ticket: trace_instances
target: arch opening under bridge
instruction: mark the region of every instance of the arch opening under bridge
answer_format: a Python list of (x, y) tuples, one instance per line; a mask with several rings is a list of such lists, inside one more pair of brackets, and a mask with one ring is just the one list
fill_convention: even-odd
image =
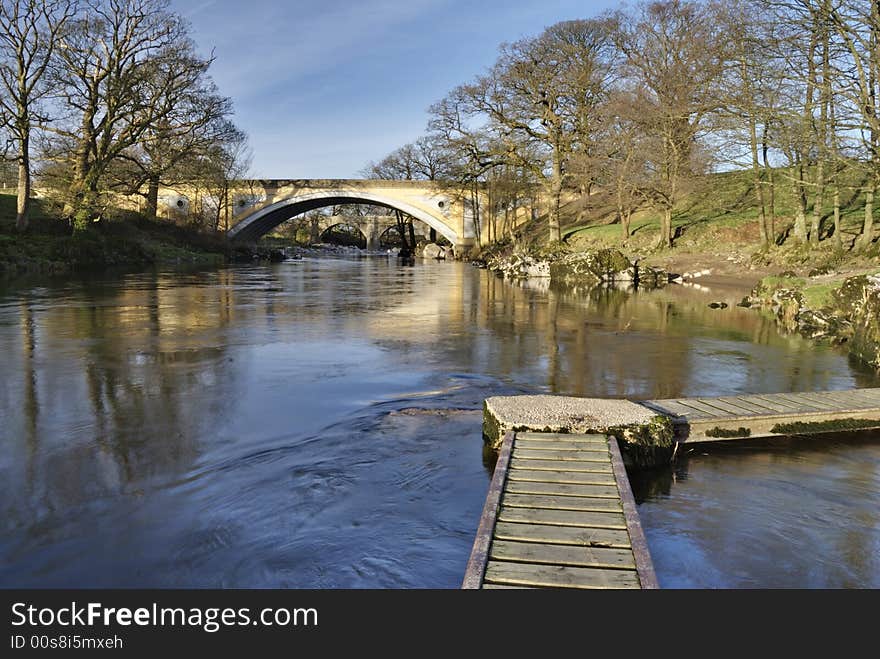
[[(238, 240), (256, 240), (284, 222), (309, 211), (336, 205), (355, 204), (373, 205), (398, 210), (424, 223), (455, 245), (463, 245), (472, 242), (472, 236), (460, 235), (464, 233), (449, 217), (448, 200), (444, 197), (424, 201), (417, 205), (413, 202), (394, 198), (388, 195), (365, 190), (351, 189), (331, 189), (291, 195), (265, 204), (244, 215), (227, 233), (230, 238)], [(427, 209), (436, 205), (437, 211)]]

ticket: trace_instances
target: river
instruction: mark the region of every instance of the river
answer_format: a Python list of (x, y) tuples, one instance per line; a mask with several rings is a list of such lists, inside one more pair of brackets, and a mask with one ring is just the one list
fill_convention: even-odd
[[(459, 588), (493, 467), (481, 441), (481, 404), (487, 396), (529, 393), (640, 398), (835, 389), (880, 385), (880, 379), (840, 350), (778, 333), (771, 319), (735, 305), (743, 290), (671, 286), (659, 291), (549, 290), (539, 282), (517, 286), (467, 264), (426, 261), (407, 268), (389, 258), (317, 257), (275, 264), (26, 279), (0, 285), (0, 506), (0, 587)], [(637, 502), (662, 588), (795, 587), (880, 587), (880, 437), (864, 434), (857, 442), (807, 440), (690, 452), (673, 468), (633, 476)], [(708, 308), (715, 301), (729, 302), (726, 309)]]

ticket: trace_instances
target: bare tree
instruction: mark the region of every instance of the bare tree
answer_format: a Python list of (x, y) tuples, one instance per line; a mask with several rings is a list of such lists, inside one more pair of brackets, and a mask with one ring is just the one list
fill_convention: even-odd
[(12, 142), (18, 167), (16, 226), (20, 232), (27, 228), (32, 176), (30, 155), (32, 134), (35, 124), (45, 123), (46, 118), (41, 111), (41, 101), (49, 91), (46, 73), (53, 59), (60, 35), (77, 9), (75, 0), (3, 0), (0, 4), (0, 115)]
[(873, 217), (874, 198), (880, 179), (880, 7), (876, 1), (860, 0), (849, 4), (842, 4), (830, 9), (829, 14), (836, 33), (842, 40), (850, 56), (850, 66), (842, 72), (842, 86), (840, 92), (857, 110), (854, 128), (859, 136), (867, 174), (865, 190), (864, 218), (861, 233), (856, 243), (858, 247), (867, 247), (874, 240)]
[(80, 229), (101, 215), (99, 199), (103, 180), (110, 165), (124, 153), (142, 141), (149, 130), (159, 128), (175, 108), (167, 100), (181, 97), (193, 73), (188, 67), (176, 68), (178, 48), (187, 42), (187, 26), (181, 18), (169, 12), (167, 0), (84, 0), (85, 11), (69, 24), (57, 46), (61, 64), (55, 72), (55, 81), (62, 93), (64, 105), (70, 110), (67, 126), (50, 128), (65, 144), (73, 145), (69, 207), (76, 228)]
[(706, 116), (717, 108), (718, 100), (715, 92), (726, 57), (723, 47), (725, 40), (719, 33), (714, 6), (685, 0), (667, 0), (640, 5), (632, 16), (619, 12), (617, 16), (616, 43), (625, 56), (624, 75), (640, 108), (635, 115), (640, 117), (644, 133), (653, 139), (645, 145), (653, 145), (649, 161), (651, 176), (650, 196), (662, 212), (659, 245), (666, 248), (672, 245), (672, 213), (682, 193), (684, 184), (694, 173), (694, 145)]

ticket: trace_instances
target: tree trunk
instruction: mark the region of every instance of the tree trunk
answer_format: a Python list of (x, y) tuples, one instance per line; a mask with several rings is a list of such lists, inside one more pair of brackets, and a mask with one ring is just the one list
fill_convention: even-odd
[(866, 191), (864, 214), (864, 221), (861, 235), (859, 237), (858, 242), (861, 249), (867, 248), (871, 243), (873, 239), (873, 203), (876, 184), (873, 177)]
[(21, 232), (25, 231), (28, 226), (28, 217), (30, 202), (31, 182), (31, 178), (29, 162), (29, 153), (28, 138), (21, 141), (19, 158), (18, 175), (17, 201), (16, 214), (16, 229)]
[(838, 250), (843, 247), (840, 222), (840, 192), (839, 187), (835, 186), (833, 193), (834, 232), (835, 246)]
[(661, 219), (660, 236), (659, 247), (664, 249), (672, 247), (672, 233), (671, 226), (672, 208), (668, 205), (663, 208), (663, 215)]
[(151, 175), (148, 181), (148, 188), (146, 198), (145, 214), (149, 219), (154, 220), (157, 218), (158, 202), (158, 193), (160, 181), (158, 175)]
[(549, 243), (561, 242), (560, 214), (562, 183), (562, 174), (561, 155), (558, 147), (554, 150), (551, 180), (551, 192), (550, 207), (548, 215)]
[(807, 242), (806, 215), (806, 203), (804, 173), (804, 168), (802, 164), (797, 167), (798, 178), (794, 183), (794, 194), (797, 206), (794, 224), (794, 237), (797, 242), (802, 243)]
[(823, 203), (824, 169), (824, 161), (820, 158), (816, 167), (816, 176), (815, 183), (816, 187), (811, 218), (811, 223), (809, 237), (809, 241), (814, 244), (818, 244), (822, 209)]
[(762, 177), (758, 153), (757, 128), (755, 119), (750, 117), (749, 122), (750, 142), (752, 159), (753, 179), (753, 184), (755, 188), (759, 212), (759, 227), (762, 247), (769, 245), (770, 239), (770, 234), (768, 230)]
[(768, 204), (769, 218), (769, 231), (771, 240), (776, 243), (775, 218), (775, 184), (773, 170), (768, 161), (769, 145), (769, 139), (768, 134), (769, 126), (765, 120), (762, 130), (762, 155), (763, 167), (769, 194)]

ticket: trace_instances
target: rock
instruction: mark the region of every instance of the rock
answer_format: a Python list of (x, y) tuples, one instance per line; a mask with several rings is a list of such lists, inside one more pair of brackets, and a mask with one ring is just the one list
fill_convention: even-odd
[(636, 269), (637, 279), (637, 283), (640, 288), (652, 289), (664, 286), (670, 281), (670, 277), (666, 270), (660, 268), (648, 266), (642, 267), (637, 265)]
[(440, 246), (435, 243), (426, 243), (419, 252), (423, 258), (438, 259), (445, 259), (445, 250)]
[(603, 249), (593, 252), (588, 252), (569, 254), (550, 264), (549, 270), (551, 278), (556, 281), (570, 284), (630, 281), (637, 281), (637, 272), (635, 266), (620, 251), (613, 249)]

